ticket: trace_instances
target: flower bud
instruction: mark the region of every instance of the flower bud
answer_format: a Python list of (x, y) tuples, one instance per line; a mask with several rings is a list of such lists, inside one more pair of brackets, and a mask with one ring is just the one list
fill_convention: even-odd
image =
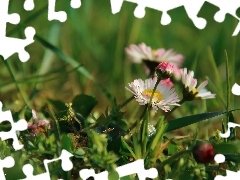
[(168, 62), (162, 62), (156, 67), (156, 71), (158, 78), (160, 78), (162, 80), (169, 78), (173, 75), (173, 73), (174, 65)]
[(214, 154), (214, 149), (211, 143), (207, 142), (197, 142), (193, 149), (192, 154), (193, 152), (193, 156), (196, 161), (196, 162), (201, 163), (209, 163), (213, 161), (214, 160), (215, 152)]

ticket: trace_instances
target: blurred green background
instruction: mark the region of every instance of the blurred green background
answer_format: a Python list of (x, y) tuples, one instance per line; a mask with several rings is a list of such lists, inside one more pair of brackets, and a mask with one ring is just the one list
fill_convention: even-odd
[[(239, 20), (227, 14), (224, 23), (217, 23), (212, 17), (220, 9), (206, 2), (198, 14), (207, 20), (207, 27), (202, 30), (197, 29), (187, 15), (183, 6), (169, 11), (172, 21), (168, 26), (160, 25), (161, 12), (146, 8), (146, 14), (144, 18), (138, 20), (133, 14), (136, 4), (124, 2), (120, 12), (114, 15), (111, 12), (110, 0), (104, 1), (82, 0), (82, 6), (78, 9), (70, 8), (70, 0), (56, 2), (56, 11), (62, 10), (67, 12), (68, 17), (66, 22), (48, 21), (47, 16), (47, 1), (35, 1), (35, 10), (28, 12), (23, 9), (23, 1), (10, 1), (9, 13), (19, 13), (22, 21), (17, 25), (7, 24), (7, 34), (12, 37), (24, 38), (24, 28), (30, 25), (36, 29), (37, 36), (44, 39), (58, 49), (51, 50), (39, 41), (39, 38), (35, 38), (35, 42), (26, 48), (31, 57), (27, 62), (21, 63), (16, 53), (6, 61), (0, 61), (0, 98), (7, 108), (17, 111), (26, 104), (32, 107), (34, 103), (37, 109), (41, 108), (47, 98), (58, 99), (69, 103), (76, 94), (83, 93), (94, 96), (98, 101), (95, 111), (103, 112), (106, 107), (111, 103), (99, 85), (103, 86), (120, 104), (132, 95), (124, 89), (130, 82), (137, 78), (146, 78), (141, 65), (131, 64), (127, 59), (123, 49), (131, 44), (138, 44), (143, 42), (155, 49), (161, 47), (168, 49), (172, 48), (186, 57), (183, 66), (194, 71), (197, 79), (201, 82), (208, 76), (212, 82), (206, 88), (217, 95), (217, 99), (187, 103), (172, 114), (175, 118), (187, 115), (213, 111), (226, 110), (223, 100), (226, 105), (227, 89), (225, 57), (225, 49), (228, 53), (230, 77), (230, 89), (235, 82), (240, 83), (240, 74), (239, 70), (240, 64), (240, 53), (239, 49), (240, 41), (239, 36), (231, 37)], [(239, 97), (230, 94), (230, 109), (240, 108)], [(124, 108), (126, 112), (126, 118), (130, 116), (138, 104), (133, 101)], [(201, 122), (201, 126), (212, 126), (207, 122)], [(94, 81), (88, 78), (88, 73), (96, 80)], [(240, 113), (235, 112), (236, 122)], [(82, 64), (81, 68), (73, 69)], [(221, 122), (219, 116), (216, 122)]]

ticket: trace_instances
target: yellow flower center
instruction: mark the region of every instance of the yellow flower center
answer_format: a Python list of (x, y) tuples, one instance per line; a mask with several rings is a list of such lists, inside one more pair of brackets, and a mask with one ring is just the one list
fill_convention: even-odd
[(157, 54), (157, 51), (156, 50), (152, 50), (152, 53), (155, 58)]
[(193, 90), (192, 88), (192, 92), (194, 95), (197, 91), (197, 89), (195, 87)]
[[(156, 98), (158, 100), (155, 102), (161, 102), (159, 101), (163, 100), (163, 96), (159, 91), (155, 91), (153, 95), (153, 98)], [(150, 98), (153, 91), (152, 89), (147, 89), (142, 92), (143, 96), (146, 96)]]

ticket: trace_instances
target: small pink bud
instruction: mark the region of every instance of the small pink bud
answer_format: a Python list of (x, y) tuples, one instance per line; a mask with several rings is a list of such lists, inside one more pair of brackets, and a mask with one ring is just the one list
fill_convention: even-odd
[(174, 65), (168, 62), (161, 62), (156, 68), (156, 72), (158, 76), (158, 78), (165, 79), (166, 79), (172, 76), (174, 68)]

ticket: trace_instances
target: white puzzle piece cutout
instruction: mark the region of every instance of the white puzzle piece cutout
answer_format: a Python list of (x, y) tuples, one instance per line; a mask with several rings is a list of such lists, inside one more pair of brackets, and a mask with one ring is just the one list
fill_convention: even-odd
[[(0, 3), (0, 55), (2, 55), (4, 59), (5, 60), (15, 53), (18, 53), (19, 59), (23, 62), (27, 61), (30, 57), (29, 53), (25, 51), (25, 47), (30, 44), (34, 42), (33, 38), (35, 34), (35, 29), (31, 27), (27, 27), (24, 32), (26, 39), (21, 39), (9, 37), (6, 37), (6, 27), (7, 23), (16, 24), (20, 23), (20, 17), (18, 13), (8, 14), (8, 12), (9, 0), (1, 0)], [(14, 44), (14, 49), (13, 47)]]
[(26, 121), (27, 120), (22, 119), (17, 122), (14, 122), (13, 119), (12, 114), (10, 110), (6, 111), (2, 111), (2, 103), (0, 100), (0, 123), (4, 121), (9, 121), (10, 124), (11, 122), (11, 127), (12, 127), (10, 131), (6, 132), (0, 132), (0, 137), (3, 141), (9, 139), (13, 139), (13, 147), (15, 150), (19, 150), (23, 148), (23, 145), (19, 143), (18, 138), (16, 132), (19, 131), (23, 131), (27, 129), (28, 125)]
[[(147, 7), (152, 9), (157, 10), (162, 12), (162, 15), (160, 23), (163, 25), (167, 25), (171, 22), (171, 18), (168, 13), (168, 11), (183, 6), (185, 9), (188, 16), (193, 22), (196, 27), (200, 29), (206, 28), (205, 27), (207, 23), (207, 22), (204, 18), (198, 17), (198, 14), (202, 7), (205, 2), (208, 2), (213, 5), (219, 7), (220, 10), (215, 14), (214, 19), (218, 22), (223, 22), (225, 19), (226, 14), (230, 14), (231, 15), (239, 21), (240, 21), (240, 18), (236, 15), (236, 11), (240, 6), (240, 1), (232, 0), (227, 1), (223, 0), (199, 0), (195, 1), (191, 0), (147, 0), (149, 1), (141, 0), (125, 0), (126, 1), (137, 4), (137, 6), (134, 12), (135, 17), (142, 18), (145, 16), (145, 8)], [(112, 11), (113, 15), (114, 14), (118, 13), (121, 9), (124, 0), (114, 0), (110, 0)], [(240, 24), (239, 22), (232, 35), (233, 36), (239, 35), (238, 34), (240, 30)]]
[(15, 163), (14, 159), (10, 156), (7, 157), (2, 160), (0, 158), (0, 178), (1, 180), (5, 180), (6, 179), (5, 176), (3, 169), (4, 168), (9, 168), (13, 167)]
[(21, 180), (51, 180), (50, 177), (50, 173), (48, 168), (48, 164), (55, 161), (61, 160), (61, 166), (64, 171), (70, 171), (73, 167), (73, 165), (70, 159), (70, 158), (74, 155), (63, 149), (60, 156), (57, 158), (50, 160), (46, 160), (46, 159), (43, 161), (46, 172), (41, 174), (35, 175), (33, 175), (33, 168), (31, 164), (25, 164), (22, 169), (24, 174), (26, 175), (26, 178)]
[[(146, 170), (144, 167), (144, 160), (142, 159), (140, 159), (130, 163), (116, 168), (117, 173), (118, 171), (119, 178), (130, 175), (135, 174), (137, 174), (139, 180), (144, 180), (147, 178), (157, 178), (158, 174), (157, 170), (155, 168), (151, 168)], [(80, 177), (84, 180), (86, 180), (90, 177), (94, 177), (95, 180), (108, 180), (108, 171), (104, 171), (100, 173), (96, 174), (95, 175), (95, 171), (92, 169), (83, 169), (79, 171), (79, 173)]]

